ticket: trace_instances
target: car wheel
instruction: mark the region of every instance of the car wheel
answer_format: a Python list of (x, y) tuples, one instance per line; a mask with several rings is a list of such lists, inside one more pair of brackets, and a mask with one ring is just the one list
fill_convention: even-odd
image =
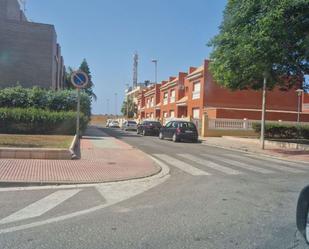
[(173, 142), (178, 142), (179, 140), (179, 139), (176, 134), (177, 133), (175, 133), (172, 138)]
[(163, 140), (164, 138), (163, 133), (161, 131), (159, 134), (159, 139)]

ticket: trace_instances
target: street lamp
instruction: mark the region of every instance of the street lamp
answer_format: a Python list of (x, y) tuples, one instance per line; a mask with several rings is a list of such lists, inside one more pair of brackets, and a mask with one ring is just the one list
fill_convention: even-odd
[(129, 118), (129, 93), (128, 95), (129, 91), (129, 84), (126, 84), (127, 89), (126, 94), (126, 107), (127, 117), (127, 121)]
[(303, 89), (297, 89), (296, 91), (298, 98), (298, 109), (297, 120), (298, 125), (300, 121), (300, 116), (301, 102), (301, 98), (304, 91)]
[(157, 66), (158, 60), (154, 59), (152, 59), (152, 61), (155, 65), (155, 83), (157, 83)]
[(115, 93), (115, 113), (116, 117), (118, 117), (117, 104), (117, 95), (119, 94)]

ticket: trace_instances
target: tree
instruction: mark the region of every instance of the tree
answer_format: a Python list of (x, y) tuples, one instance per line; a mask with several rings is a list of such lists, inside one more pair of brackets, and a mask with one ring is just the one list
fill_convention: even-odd
[(89, 79), (89, 83), (87, 87), (87, 88), (84, 89), (84, 90), (92, 99), (97, 100), (97, 97), (93, 90), (94, 83), (92, 82), (92, 78), (89, 66), (86, 60), (87, 59), (84, 59), (81, 64), (79, 68), (81, 70), (87, 74)]
[(266, 90), (278, 86), (283, 90), (291, 89), (295, 85), (299, 87), (304, 80), (304, 76), (309, 73), (309, 0), (229, 0), (224, 13), (224, 18), (220, 28), (219, 34), (213, 38), (209, 45), (213, 47), (213, 51), (210, 57), (211, 58), (210, 69), (215, 80), (220, 84), (226, 87), (234, 90), (239, 89), (263, 89), (262, 128), (261, 136), (262, 140), (262, 147), (264, 148), (264, 132), (265, 102)]
[(137, 107), (136, 102), (135, 104), (132, 97), (128, 97), (123, 103), (122, 106), (121, 111), (123, 114), (123, 115), (128, 117), (129, 118), (133, 118), (137, 113)]
[(75, 89), (75, 87), (73, 86), (71, 82), (71, 78), (73, 71), (74, 70), (70, 67), (68, 67), (68, 68), (65, 72), (65, 88), (68, 89)]

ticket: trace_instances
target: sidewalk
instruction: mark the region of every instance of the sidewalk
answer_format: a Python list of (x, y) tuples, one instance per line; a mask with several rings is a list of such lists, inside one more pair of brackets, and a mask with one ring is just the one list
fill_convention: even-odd
[(67, 184), (96, 183), (118, 181), (141, 178), (153, 175), (160, 172), (161, 168), (154, 163), (146, 154), (121, 141), (107, 135), (99, 129), (94, 127), (90, 127), (81, 141), (79, 153), (82, 159), (78, 160), (36, 160), (4, 159), (0, 159), (0, 183), (22, 183), (29, 184), (33, 183), (50, 184)]
[(250, 143), (252, 142), (247, 142), (242, 139), (237, 140), (237, 137), (208, 137), (206, 138), (201, 138), (203, 144), (211, 146), (214, 146), (229, 149), (244, 151), (257, 154), (261, 154), (269, 156), (278, 157), (282, 159), (293, 161), (300, 161), (309, 163), (309, 151), (301, 151), (285, 149), (281, 149), (273, 147), (266, 147), (263, 151), (258, 144)]

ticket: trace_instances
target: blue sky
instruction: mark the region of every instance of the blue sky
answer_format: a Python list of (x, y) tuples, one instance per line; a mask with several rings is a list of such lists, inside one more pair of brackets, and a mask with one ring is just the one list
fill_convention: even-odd
[(154, 81), (154, 66), (151, 62), (152, 57), (158, 59), (158, 80), (163, 80), (176, 74), (180, 71), (187, 71), (189, 66), (198, 66), (202, 63), (203, 59), (208, 57), (210, 50), (205, 44), (217, 33), (222, 19), (222, 13), (226, 4), (227, 0), (101, 0), (93, 0), (89, 1), (79, 0), (27, 0), (27, 9), (26, 13), (30, 21), (54, 24), (58, 35), (58, 40), (62, 47), (62, 52), (67, 66), (78, 67), (83, 58), (87, 59), (91, 69), (98, 99), (93, 105), (93, 113), (107, 113), (107, 99), (110, 99), (109, 112), (115, 114), (115, 93), (118, 93), (117, 110), (118, 114), (124, 97), (125, 84), (132, 84), (132, 68), (134, 51), (138, 51), (140, 59), (139, 64), (139, 81), (149, 80)]

